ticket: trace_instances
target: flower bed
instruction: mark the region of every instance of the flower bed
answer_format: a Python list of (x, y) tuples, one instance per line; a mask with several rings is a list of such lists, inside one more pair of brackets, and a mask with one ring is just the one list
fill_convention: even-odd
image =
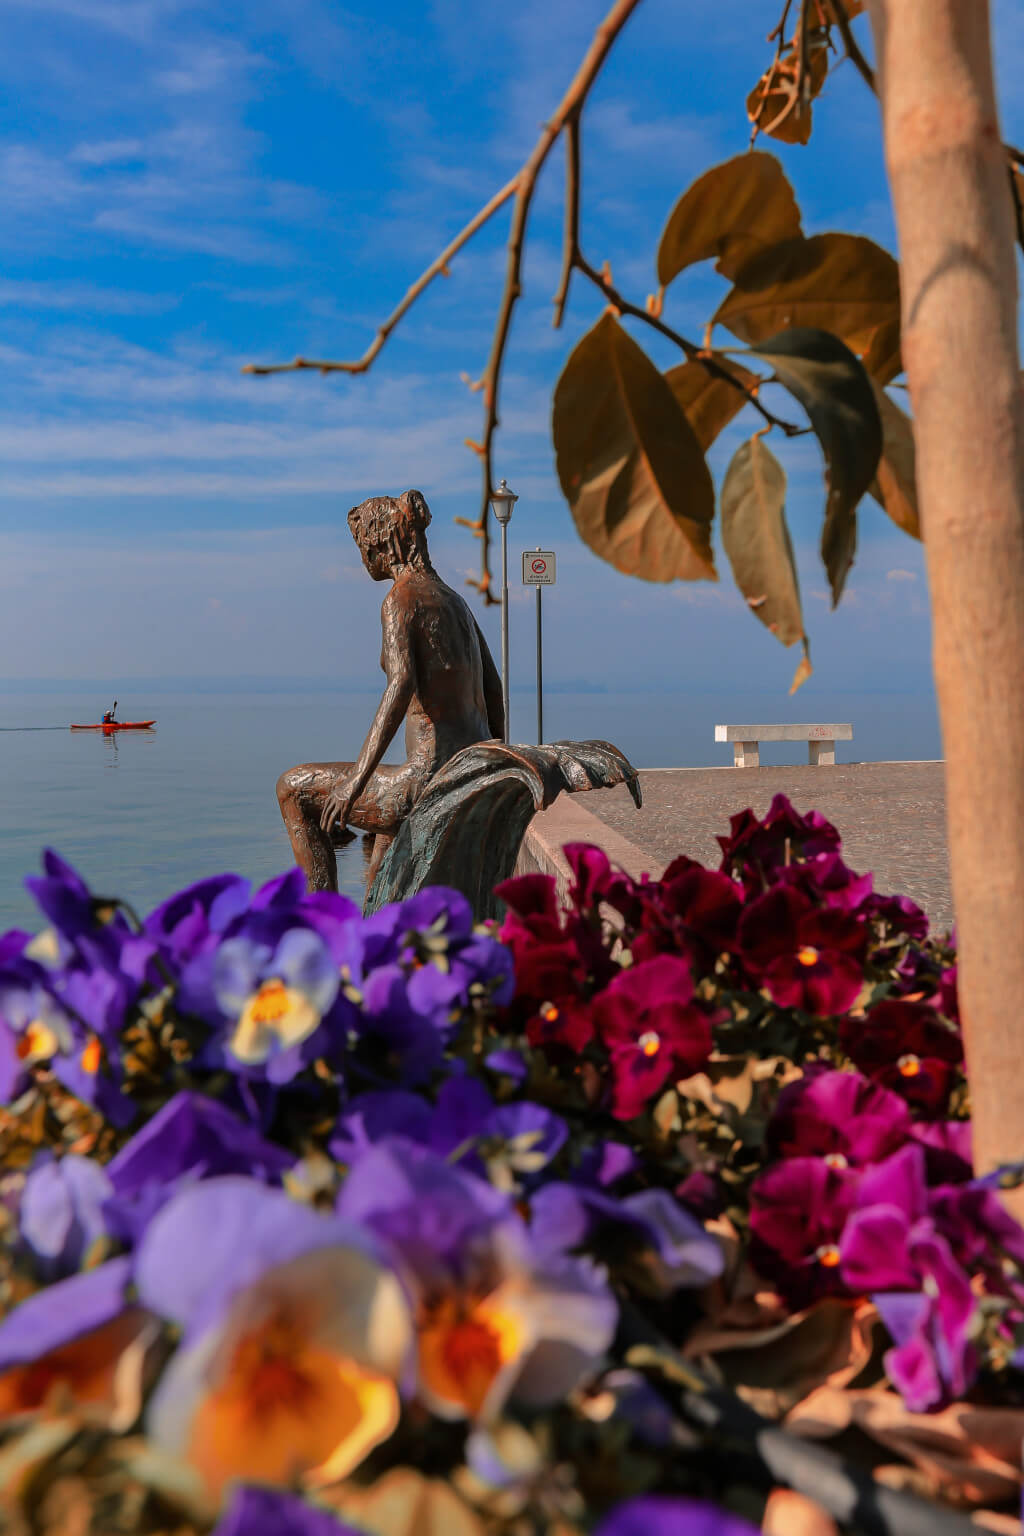
[(566, 849), (575, 880), (565, 912), (545, 875), (507, 881), (505, 924), (475, 927), (462, 896), (436, 888), (365, 920), (345, 897), (308, 893), (295, 870), (257, 891), (231, 874), (197, 883), (139, 921), (118, 902), (97, 897), (53, 852), (29, 884), (49, 927), (0, 937), (0, 1101), (4, 1234), (0, 1269), (0, 1525), (18, 1531), (141, 1533), (535, 1532), (717, 1536), (838, 1528), (799, 1494), (815, 1494), (850, 1531), (974, 1530), (949, 1510), (974, 1508), (992, 1531), (1014, 1529), (1024, 1417), (1024, 1231), (1005, 1213), (997, 1188), (1018, 1176), (973, 1178), (952, 941), (930, 937), (923, 912), (844, 866), (835, 828), (778, 797), (766, 817), (734, 816), (717, 872), (680, 857), (658, 881), (632, 882), (591, 846)]

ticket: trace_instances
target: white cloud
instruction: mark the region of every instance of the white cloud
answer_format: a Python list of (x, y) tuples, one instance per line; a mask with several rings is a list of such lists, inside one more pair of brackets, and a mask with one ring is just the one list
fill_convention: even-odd
[(902, 568), (894, 568), (886, 572), (886, 579), (891, 582), (916, 582), (918, 578), (916, 573)]

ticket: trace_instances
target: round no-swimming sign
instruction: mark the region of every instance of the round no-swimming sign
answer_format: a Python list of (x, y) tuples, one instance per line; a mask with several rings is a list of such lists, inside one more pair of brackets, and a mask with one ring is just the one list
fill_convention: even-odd
[(556, 576), (556, 558), (554, 552), (536, 550), (524, 552), (522, 556), (523, 584), (538, 586), (555, 584)]

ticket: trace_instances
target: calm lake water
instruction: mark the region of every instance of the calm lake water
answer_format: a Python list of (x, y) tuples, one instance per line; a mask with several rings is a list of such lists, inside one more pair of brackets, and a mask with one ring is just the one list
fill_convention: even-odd
[[(41, 847), (51, 845), (78, 867), (95, 891), (123, 897), (146, 911), (174, 890), (202, 876), (233, 869), (259, 883), (288, 867), (290, 852), (273, 792), (278, 773), (298, 761), (350, 759), (358, 753), (378, 700), (370, 692), (119, 694), (120, 719), (157, 718), (154, 731), (113, 735), (68, 731), (70, 721), (96, 721), (110, 702), (90, 693), (0, 693), (0, 931), (12, 925), (38, 926), (36, 911), (21, 884), (24, 875), (37, 870)], [(780, 718), (780, 701), (743, 695), (552, 692), (545, 700), (545, 734), (549, 740), (599, 738), (616, 743), (639, 767), (725, 765), (732, 750), (713, 742), (715, 720), (745, 721)], [(841, 761), (927, 759), (941, 755), (934, 705), (930, 696), (837, 694), (796, 707), (783, 700), (781, 717), (853, 722), (854, 740), (837, 748)], [(362, 838), (341, 853), (338, 874), (343, 891), (359, 899), (364, 885)], [(535, 740), (535, 697), (527, 691), (512, 697), (512, 739)], [(762, 750), (762, 763), (805, 762), (806, 748), (774, 746)]]

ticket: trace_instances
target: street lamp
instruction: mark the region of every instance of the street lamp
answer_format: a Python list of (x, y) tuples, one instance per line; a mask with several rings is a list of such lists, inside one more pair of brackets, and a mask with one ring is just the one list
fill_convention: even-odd
[(490, 493), (490, 502), (495, 517), (501, 528), (502, 572), (501, 595), (501, 627), (502, 683), (504, 718), (504, 741), (509, 742), (509, 652), (508, 595), (507, 528), (517, 496), (508, 486), (506, 480), (502, 479), (498, 488)]

